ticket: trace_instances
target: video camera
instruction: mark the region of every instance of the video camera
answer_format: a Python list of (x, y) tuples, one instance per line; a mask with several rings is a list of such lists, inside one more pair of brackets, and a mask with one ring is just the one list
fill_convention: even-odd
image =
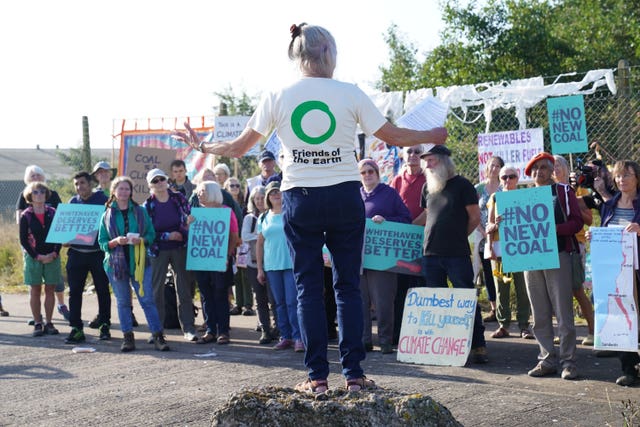
[(599, 170), (599, 166), (585, 165), (582, 159), (578, 158), (576, 161), (575, 179), (576, 185), (584, 188), (588, 188), (594, 190), (594, 181), (598, 174)]

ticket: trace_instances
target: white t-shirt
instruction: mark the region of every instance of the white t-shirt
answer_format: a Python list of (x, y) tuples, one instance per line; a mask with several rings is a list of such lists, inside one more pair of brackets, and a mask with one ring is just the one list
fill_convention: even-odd
[(294, 84), (280, 91), (266, 95), (249, 121), (247, 126), (266, 137), (275, 128), (282, 143), (282, 151), (284, 155), (281, 166), (283, 173), (282, 191), (295, 187), (318, 187), (329, 186), (349, 181), (359, 181), (355, 151), (355, 137), (358, 123), (365, 134), (370, 135), (377, 132), (387, 121), (366, 94), (354, 85), (327, 78), (303, 78)]

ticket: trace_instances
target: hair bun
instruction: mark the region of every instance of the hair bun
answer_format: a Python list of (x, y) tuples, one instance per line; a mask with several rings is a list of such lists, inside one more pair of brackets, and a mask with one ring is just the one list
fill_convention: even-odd
[(302, 27), (308, 24), (304, 23), (298, 24), (300, 25), (292, 24), (290, 28), (291, 38), (294, 39), (299, 36), (300, 36)]

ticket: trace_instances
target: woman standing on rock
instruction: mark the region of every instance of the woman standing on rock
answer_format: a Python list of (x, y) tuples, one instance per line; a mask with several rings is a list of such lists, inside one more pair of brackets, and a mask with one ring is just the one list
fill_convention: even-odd
[(304, 23), (290, 27), (291, 39), (288, 51), (289, 58), (297, 64), (302, 74), (300, 80), (285, 88), (265, 96), (241, 135), (233, 141), (221, 143), (206, 143), (186, 124), (187, 132), (175, 132), (176, 136), (200, 151), (231, 157), (240, 157), (275, 128), (282, 143), (282, 167), (283, 221), (288, 244), (294, 263), (293, 268), (298, 294), (298, 314), (302, 339), (306, 349), (304, 362), (308, 370), (308, 379), (296, 386), (297, 390), (313, 393), (324, 393), (328, 387), (329, 363), (327, 355), (328, 335), (323, 293), (324, 279), (322, 249), (325, 244), (331, 254), (339, 331), (339, 347), (342, 370), (348, 390), (354, 391), (376, 387), (365, 375), (360, 363), (366, 356), (362, 340), (363, 320), (359, 282), (365, 219), (354, 146), (354, 139), (359, 125), (364, 133), (399, 146), (411, 146), (423, 143), (444, 144), (447, 134), (446, 129), (438, 128), (427, 131), (416, 131), (397, 127), (388, 122), (365, 93), (354, 85), (332, 79), (338, 54), (334, 37), (324, 28)]

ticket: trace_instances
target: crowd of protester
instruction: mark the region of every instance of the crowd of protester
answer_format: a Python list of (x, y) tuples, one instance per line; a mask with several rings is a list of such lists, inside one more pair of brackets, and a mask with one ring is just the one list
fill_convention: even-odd
[[(151, 194), (141, 206), (134, 201), (134, 185), (128, 177), (114, 177), (108, 163), (98, 163), (91, 173), (81, 171), (73, 177), (77, 195), (69, 202), (106, 205), (94, 246), (70, 246), (67, 266), (71, 311), (64, 306), (60, 255), (61, 245), (45, 242), (60, 197), (46, 185), (44, 171), (33, 165), (25, 171), (25, 189), (18, 202), (17, 213), (24, 256), (24, 281), (29, 286), (35, 336), (60, 333), (51, 321), (57, 292), (59, 311), (68, 318), (70, 331), (65, 343), (83, 343), (82, 293), (89, 272), (98, 292), (99, 312), (95, 319), (100, 339), (110, 340), (111, 316), (107, 281), (115, 295), (124, 352), (135, 350), (132, 288), (142, 308), (151, 334), (149, 340), (159, 352), (169, 350), (164, 331), (167, 272), (174, 278), (179, 323), (186, 342), (231, 344), (230, 315), (257, 315), (261, 346), (277, 341), (273, 349), (302, 352), (309, 377), (295, 388), (302, 392), (321, 393), (328, 389), (327, 341), (337, 335), (342, 371), (348, 391), (376, 388), (375, 382), (365, 376), (361, 363), (374, 347), (373, 319), (377, 322), (377, 343), (382, 354), (392, 354), (399, 337), (404, 297), (410, 286), (475, 288), (469, 236), (477, 230), (483, 237), (481, 244), (472, 249), (481, 255), (490, 310), (483, 320), (480, 305), (476, 307), (469, 363), (489, 363), (484, 323), (498, 321), (492, 339), (507, 338), (511, 333), (510, 284), (515, 288), (517, 332), (522, 339), (536, 339), (540, 349), (537, 363), (527, 374), (534, 377), (554, 375), (560, 367), (563, 380), (578, 378), (573, 302), (575, 295), (589, 323), (589, 334), (582, 344), (593, 345), (593, 309), (574, 271), (573, 256), (583, 254), (588, 232), (581, 241), (575, 238), (591, 220), (590, 208), (599, 208), (603, 226), (618, 225), (640, 235), (639, 166), (631, 161), (617, 162), (613, 170), (613, 186), (601, 183), (609, 178), (605, 165), (594, 163), (597, 179), (592, 193), (578, 195), (567, 182), (568, 169), (562, 169), (562, 159), (543, 152), (530, 159), (524, 170), (536, 187), (549, 186), (552, 190), (560, 268), (508, 274), (502, 272), (502, 256), (497, 250), (501, 218), (496, 207), (496, 192), (516, 190), (520, 177), (517, 168), (494, 156), (487, 165), (487, 179), (474, 188), (470, 181), (457, 173), (451, 151), (444, 144), (447, 130), (415, 131), (392, 126), (359, 88), (333, 80), (336, 54), (334, 38), (323, 28), (304, 24), (292, 26), (289, 56), (299, 65), (303, 78), (292, 86), (264, 98), (242, 135), (228, 143), (204, 143), (190, 127), (174, 135), (195, 149), (218, 155), (241, 157), (275, 126), (283, 143), (279, 157), (282, 173), (275, 172), (276, 156), (266, 149), (259, 155), (260, 174), (242, 183), (225, 164), (190, 172), (180, 159), (170, 164), (170, 176), (161, 169), (153, 169), (145, 176)], [(365, 217), (376, 223), (387, 221), (424, 225), (422, 278), (361, 268)], [(230, 211), (229, 242), (225, 271), (188, 271), (186, 247), (195, 207)], [(356, 123), (366, 133), (403, 148), (404, 167), (388, 186), (382, 182), (378, 164), (373, 159), (356, 159), (353, 152)], [(321, 125), (311, 131), (288, 126), (292, 103), (318, 97), (330, 104), (339, 130), (334, 137), (323, 135)], [(308, 163), (295, 156), (317, 142), (311, 135), (322, 135), (323, 149), (335, 154), (331, 162)], [(621, 386), (637, 383), (637, 353), (620, 353), (624, 375), (616, 380)], [(198, 330), (193, 309), (197, 283), (205, 324)], [(331, 268), (326, 268), (322, 252), (326, 244)], [(553, 317), (557, 320), (558, 349), (555, 344)], [(41, 298), (43, 286), (45, 296), (43, 317)]]

